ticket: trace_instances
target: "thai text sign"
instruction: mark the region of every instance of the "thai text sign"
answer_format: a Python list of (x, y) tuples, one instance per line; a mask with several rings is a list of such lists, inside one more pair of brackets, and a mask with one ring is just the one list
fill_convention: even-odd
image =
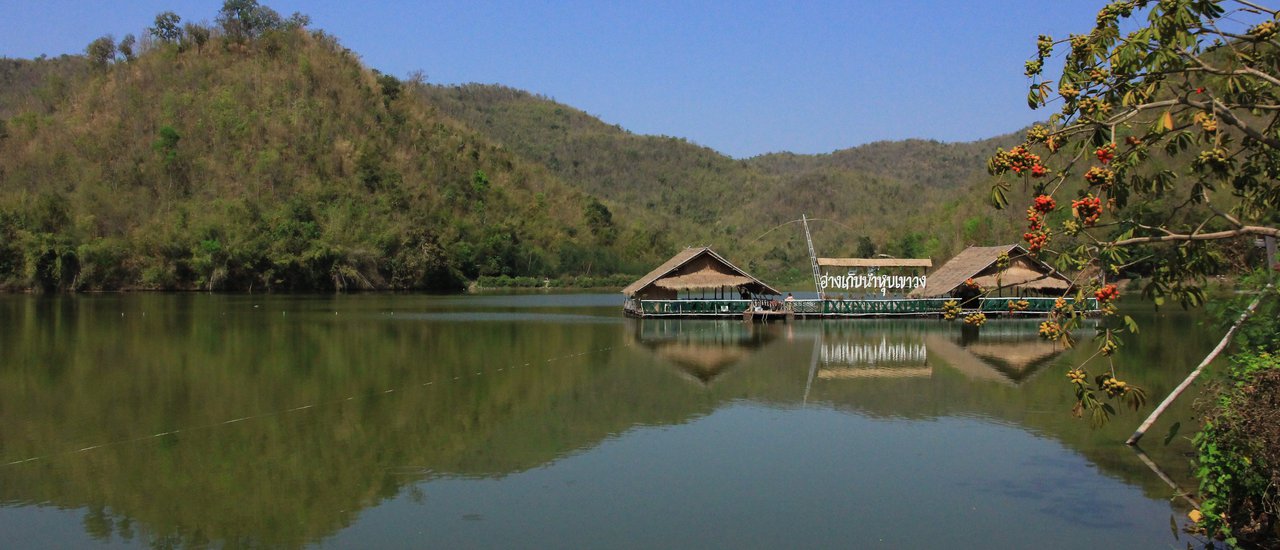
[(863, 274), (833, 275), (822, 274), (819, 278), (819, 285), (821, 289), (826, 290), (832, 288), (843, 290), (856, 290), (863, 289), (887, 291), (889, 289), (912, 289), (924, 286), (926, 282), (926, 276), (888, 275), (867, 275)]

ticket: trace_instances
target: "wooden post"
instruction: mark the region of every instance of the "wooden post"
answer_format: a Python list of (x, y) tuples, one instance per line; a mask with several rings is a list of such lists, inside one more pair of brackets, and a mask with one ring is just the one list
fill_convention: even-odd
[[(1234, 334), (1239, 328), (1256, 309), (1265, 293), (1264, 289), (1264, 294), (1257, 297), (1240, 316), (1238, 320), (1234, 323), (1219, 343), (1204, 359), (1164, 400), (1129, 438), (1125, 443), (1130, 446), (1136, 445), (1145, 433), (1171, 403), (1186, 390), (1207, 366), (1226, 348)], [(1266, 289), (1273, 288), (1269, 284)]]

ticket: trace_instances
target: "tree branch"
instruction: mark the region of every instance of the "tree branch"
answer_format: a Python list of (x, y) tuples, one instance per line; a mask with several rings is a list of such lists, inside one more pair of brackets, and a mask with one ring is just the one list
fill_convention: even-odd
[(1193, 234), (1174, 234), (1143, 237), (1135, 237), (1121, 240), (1110, 243), (1111, 246), (1128, 246), (1142, 244), (1165, 242), (1178, 242), (1201, 241), (1227, 239), (1247, 235), (1252, 235), (1280, 237), (1280, 228), (1275, 228), (1260, 226), (1243, 226), (1236, 229), (1216, 232)]
[(1234, 115), (1229, 108), (1216, 100), (1209, 102), (1198, 102), (1186, 97), (1182, 97), (1178, 101), (1184, 104), (1204, 110), (1210, 110), (1215, 114), (1219, 116), (1222, 121), (1237, 128), (1251, 138), (1273, 149), (1280, 149), (1280, 140), (1265, 135), (1250, 126)]
[(1273, 16), (1280, 15), (1280, 11), (1273, 10), (1254, 3), (1246, 0), (1233, 0), (1237, 3), (1253, 9), (1273, 15)]
[[(1198, 64), (1203, 71), (1212, 74), (1222, 76), (1234, 76), (1249, 75), (1257, 77), (1264, 80), (1273, 85), (1280, 86), (1280, 80), (1273, 76), (1246, 65), (1241, 70), (1230, 70), (1217, 68), (1210, 65), (1195, 55), (1185, 54), (1185, 56)], [(1239, 53), (1234, 54), (1238, 60), (1241, 57)]]

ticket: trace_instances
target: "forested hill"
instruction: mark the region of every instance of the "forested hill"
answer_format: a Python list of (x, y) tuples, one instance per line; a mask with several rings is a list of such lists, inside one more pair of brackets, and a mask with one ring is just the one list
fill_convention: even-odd
[(51, 69), (39, 86), (6, 86), (0, 142), (0, 284), (12, 288), (212, 288), (216, 289), (457, 288), (477, 276), (632, 271), (643, 269), (669, 250), (621, 249), (615, 242), (619, 230), (597, 200), (568, 186), (546, 170), (496, 146), (404, 92), (404, 83), (368, 70), (330, 35), (283, 26), (237, 36), (207, 28), (199, 41), (188, 34), (172, 41), (158, 40), (134, 59), (112, 55), (50, 95), (48, 84), (72, 78), (54, 61), (25, 62), (12, 80), (30, 81), (40, 65)]
[(541, 163), (572, 185), (602, 197), (613, 211), (649, 227), (661, 227), (694, 242), (705, 242), (724, 249), (766, 275), (796, 278), (806, 265), (804, 246), (798, 227), (756, 237), (803, 214), (823, 221), (815, 225), (815, 237), (822, 251), (831, 255), (866, 253), (869, 249), (901, 256), (931, 256), (941, 260), (967, 245), (1017, 239), (1016, 218), (987, 208), (985, 161), (995, 148), (1019, 142), (1015, 134), (972, 143), (945, 143), (921, 140), (879, 142), (823, 155), (772, 154), (739, 161), (679, 138), (637, 135), (551, 99), (497, 85), (472, 84), (457, 86), (423, 86), (419, 92), (439, 109), (531, 161)]
[(88, 60), (82, 56), (63, 55), (56, 58), (43, 57), (32, 60), (0, 58), (0, 120), (28, 111), (48, 112), (65, 100), (67, 95), (72, 92), (72, 84), (85, 77), (89, 70)]
[(323, 290), (364, 288), (457, 289), (481, 276), (547, 277), (644, 273), (686, 245), (711, 245), (758, 275), (779, 283), (803, 280), (807, 262), (801, 231), (790, 222), (805, 214), (815, 219), (814, 238), (824, 256), (879, 253), (944, 258), (965, 246), (1017, 239), (1015, 222), (986, 208), (983, 160), (995, 143), (952, 144), (918, 141), (878, 143), (825, 155), (770, 155), (739, 161), (679, 138), (635, 135), (567, 105), (499, 85), (438, 86), (394, 78), (365, 67), (337, 38), (248, 2), (262, 17), (224, 12), (217, 26), (179, 25), (140, 43), (115, 44), (106, 36), (87, 47), (87, 55), (34, 60), (0, 60), (0, 289), (129, 289)]

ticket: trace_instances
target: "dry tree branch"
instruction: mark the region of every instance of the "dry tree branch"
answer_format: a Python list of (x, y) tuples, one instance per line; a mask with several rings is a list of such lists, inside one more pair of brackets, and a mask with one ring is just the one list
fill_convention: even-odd
[(1110, 246), (1127, 246), (1150, 243), (1171, 242), (1205, 241), (1231, 238), (1248, 235), (1280, 237), (1280, 228), (1276, 228), (1261, 226), (1243, 226), (1236, 229), (1209, 233), (1189, 234), (1176, 234), (1129, 238), (1112, 242)]

